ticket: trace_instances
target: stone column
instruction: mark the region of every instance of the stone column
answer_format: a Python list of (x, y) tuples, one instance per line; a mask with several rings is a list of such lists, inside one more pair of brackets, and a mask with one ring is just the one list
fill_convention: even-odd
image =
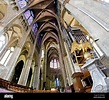
[(39, 80), (40, 72), (40, 66), (37, 66), (35, 70), (36, 70), (36, 74), (35, 72), (34, 76), (35, 74), (34, 79), (34, 89), (38, 90), (39, 89), (39, 85), (40, 81), (39, 83), (40, 79)]
[(44, 47), (44, 60), (42, 68), (43, 66), (42, 74), (43, 72), (43, 82), (46, 82), (46, 75), (47, 63), (47, 58), (46, 49)]
[(45, 55), (44, 59), (45, 57), (44, 61), (43, 70), (43, 81), (46, 81), (46, 54), (43, 55)]
[[(40, 84), (41, 54), (42, 54), (42, 51), (41, 51), (42, 49), (40, 49), (40, 52), (37, 52), (38, 55), (37, 55), (37, 63), (38, 65), (36, 65), (35, 69), (34, 68), (33, 89), (39, 90), (40, 86), (39, 84)], [(35, 46), (34, 47), (35, 48)], [(36, 39), (37, 40), (37, 39)], [(36, 42), (35, 43), (36, 43)], [(38, 53), (39, 53), (39, 54)]]
[(65, 58), (65, 68), (67, 76), (68, 83), (71, 84), (72, 84), (72, 80), (71, 77), (72, 75), (69, 65), (70, 67), (67, 57), (63, 57)]
[(67, 68), (69, 72), (69, 74), (70, 82), (73, 83), (72, 79), (71, 78), (72, 75), (75, 71), (74, 65), (73, 65), (71, 56), (68, 45), (67, 46), (66, 42), (64, 42), (65, 49), (67, 54), (65, 62), (68, 66), (68, 68)]
[(46, 77), (46, 88), (49, 89), (50, 89), (50, 79), (49, 78), (51, 73), (50, 72), (50, 65), (51, 64), (47, 63), (47, 67), (46, 72), (47, 70)]
[(33, 81), (35, 69), (35, 62), (32, 62), (31, 69), (32, 67), (32, 74), (30, 83), (29, 87), (33, 87)]
[(38, 83), (37, 82), (36, 78), (37, 68), (39, 66), (35, 65), (34, 69), (33, 82), (33, 89), (36, 89), (36, 86), (34, 86)]
[(36, 84), (34, 84), (36, 89), (39, 90), (40, 78), (40, 74), (41, 62), (41, 52), (38, 56), (39, 59), (37, 59), (38, 61), (38, 68), (37, 66), (36, 71), (35, 80)]
[(46, 89), (50, 90), (50, 81), (48, 77), (46, 79), (46, 87), (47, 85)]
[(22, 70), (18, 83), (19, 84), (26, 86), (27, 81), (30, 69), (32, 61), (33, 60), (29, 57), (27, 60), (25, 65)]
[(59, 54), (59, 60), (60, 66), (62, 73), (64, 84), (65, 87), (67, 83), (67, 78), (66, 80), (67, 76), (66, 78), (65, 66), (64, 63), (62, 59), (63, 58), (61, 50), (59, 48), (59, 52), (60, 56)]
[[(84, 65), (83, 64), (82, 68), (88, 68), (88, 72), (89, 71), (93, 82), (93, 86), (92, 87), (91, 92), (109, 92), (108, 87), (109, 89), (108, 85), (109, 84), (107, 84), (109, 81), (109, 79), (107, 79), (103, 72), (100, 70), (100, 68), (95, 65), (95, 62), (99, 59), (97, 58), (95, 59), (88, 59)], [(105, 82), (107, 81), (107, 83)]]

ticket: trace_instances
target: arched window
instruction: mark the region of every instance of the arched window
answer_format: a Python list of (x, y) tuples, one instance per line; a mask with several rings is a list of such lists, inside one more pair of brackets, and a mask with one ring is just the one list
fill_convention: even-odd
[(44, 50), (42, 48), (42, 53), (41, 58), (44, 58)]
[(38, 24), (36, 22), (34, 25), (33, 23), (32, 30), (33, 34), (34, 32), (34, 35), (36, 35), (38, 28)]
[(52, 59), (54, 60), (51, 60), (50, 64), (50, 68), (55, 68), (53, 69), (60, 68), (59, 63), (60, 62), (56, 59)]
[(5, 43), (6, 43), (6, 39), (5, 35), (1, 34), (3, 35), (0, 35), (0, 53), (3, 48)]
[(34, 18), (34, 14), (33, 11), (29, 10), (28, 10), (24, 12), (24, 15), (27, 20), (28, 24), (31, 25), (31, 23), (32, 23)]
[(27, 6), (28, 2), (28, 0), (18, 0), (18, 1), (20, 8), (23, 8)]
[(6, 66), (9, 60), (13, 53), (14, 49), (14, 47), (10, 47), (6, 52), (2, 59), (1, 58), (0, 64), (4, 65), (5, 66)]

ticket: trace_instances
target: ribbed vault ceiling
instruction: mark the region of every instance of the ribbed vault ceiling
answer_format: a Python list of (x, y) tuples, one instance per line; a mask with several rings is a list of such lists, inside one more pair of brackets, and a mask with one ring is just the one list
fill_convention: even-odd
[[(42, 39), (41, 44), (44, 45), (47, 51), (47, 59), (48, 61), (46, 62), (50, 62), (53, 59), (58, 59), (59, 61), (59, 54), (57, 46), (58, 42), (59, 44), (58, 35), (58, 27), (56, 15), (57, 11), (56, 13), (57, 10), (56, 9), (57, 0), (33, 0), (33, 1), (29, 7), (29, 9), (31, 9), (34, 13), (36, 17), (35, 18), (35, 22), (37, 22), (39, 27), (38, 32), (38, 37), (40, 37)], [(55, 75), (56, 70), (53, 71), (52, 69), (52, 74), (54, 73)]]

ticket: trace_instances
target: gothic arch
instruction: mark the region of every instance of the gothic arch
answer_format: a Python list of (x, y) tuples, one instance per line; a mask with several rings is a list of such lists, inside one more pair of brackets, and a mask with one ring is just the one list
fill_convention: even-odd
[(53, 32), (49, 31), (51, 32), (46, 32), (44, 36), (43, 35), (42, 44), (46, 42), (45, 41), (49, 38), (54, 38), (56, 43), (58, 43), (58, 39), (57, 35)]
[(21, 71), (22, 73), (22, 69), (24, 65), (24, 64), (23, 60), (20, 60), (17, 64), (14, 71), (13, 76), (11, 81), (15, 83), (18, 83), (18, 81), (20, 77)]

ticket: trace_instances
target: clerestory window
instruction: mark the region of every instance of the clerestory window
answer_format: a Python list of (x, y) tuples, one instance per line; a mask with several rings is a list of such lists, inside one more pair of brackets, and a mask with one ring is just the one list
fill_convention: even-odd
[(27, 6), (28, 2), (28, 0), (18, 0), (18, 5), (19, 3), (20, 8), (23, 8)]

